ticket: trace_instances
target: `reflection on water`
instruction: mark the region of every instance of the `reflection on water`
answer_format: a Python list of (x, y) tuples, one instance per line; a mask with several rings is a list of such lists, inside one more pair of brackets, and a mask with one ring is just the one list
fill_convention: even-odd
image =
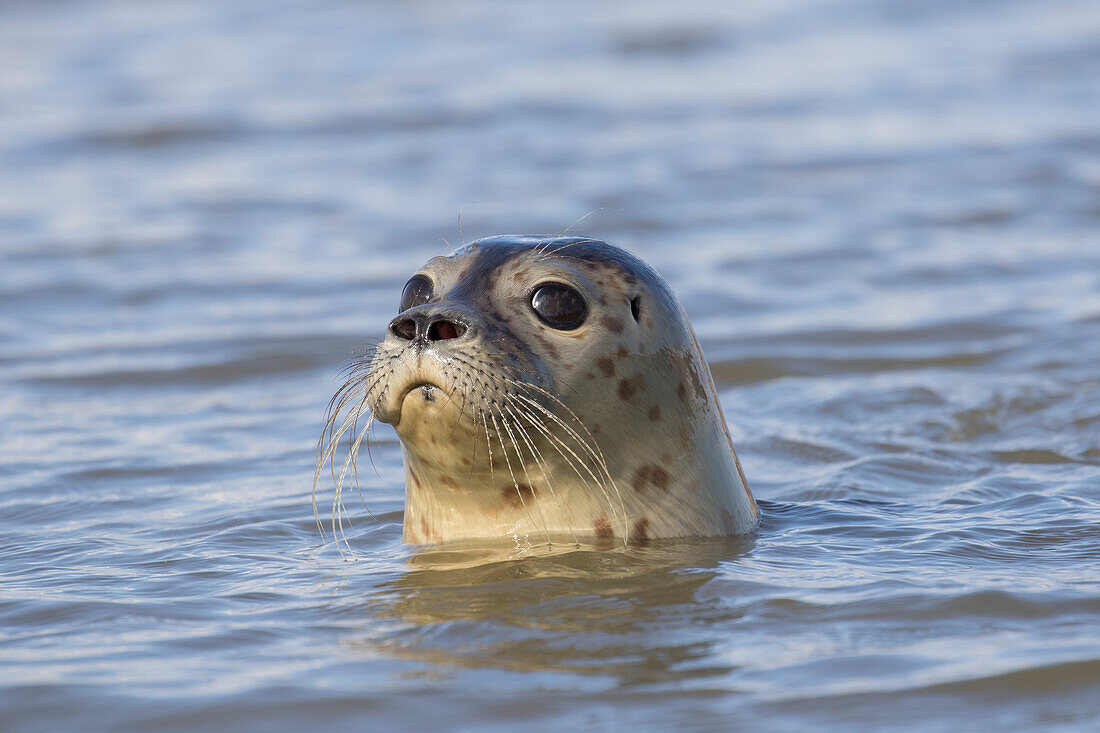
[[(515, 671), (552, 672), (613, 677), (621, 687), (681, 679), (691, 666), (707, 662), (711, 652), (707, 641), (669, 624), (667, 619), (686, 616), (700, 622), (696, 593), (715, 577), (722, 562), (734, 562), (752, 548), (751, 538), (658, 542), (644, 547), (571, 548), (516, 557), (483, 549), (425, 552), (409, 559), (409, 570), (377, 594), (375, 610), (385, 618), (396, 618), (410, 624), (411, 633), (389, 637), (376, 649), (411, 660), (473, 668), (502, 668)], [(438, 624), (447, 632), (424, 634), (421, 629)], [(710, 621), (734, 620), (736, 614), (730, 611)]]
[[(0, 3), (0, 621), (0, 731), (547, 728), (772, 729), (1094, 729), (1100, 726), (1100, 97), (1100, 17), (1092, 0), (882, 4), (865, 0), (781, 0), (761, 3), (369, 2), (109, 2)], [(686, 307), (709, 361), (763, 524), (751, 538), (540, 550), (457, 548), (420, 553), (399, 543), (403, 491), (399, 447), (390, 430), (378, 429), (358, 475), (365, 505), (349, 500), (352, 563), (319, 540), (309, 499), (316, 441), (338, 369), (385, 329), (407, 275), (452, 243), (503, 232), (556, 232), (590, 212), (580, 230), (634, 250), (666, 277)]]

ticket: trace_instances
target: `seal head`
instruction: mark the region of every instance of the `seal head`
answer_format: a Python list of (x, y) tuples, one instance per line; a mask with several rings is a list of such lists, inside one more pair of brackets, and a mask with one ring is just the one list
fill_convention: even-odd
[(686, 315), (667, 284), (648, 265), (624, 250), (601, 241), (578, 237), (507, 236), (479, 239), (454, 254), (431, 259), (406, 283), (399, 312), (366, 368), (350, 380), (342, 402), (368, 407), (373, 418), (393, 425), (402, 444), (406, 478), (403, 540), (416, 544), (506, 538), (554, 542), (591, 538), (641, 542), (656, 538), (741, 534), (755, 527), (759, 512), (746, 484), (723, 417), (711, 376)]

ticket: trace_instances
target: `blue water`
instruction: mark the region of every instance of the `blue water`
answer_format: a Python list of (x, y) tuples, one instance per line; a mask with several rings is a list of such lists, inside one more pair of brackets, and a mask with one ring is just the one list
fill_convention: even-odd
[[(566, 2), (4, 2), (0, 15), (0, 731), (157, 731), (429, 729), (926, 730), (1091, 730), (1100, 727), (1100, 17), (1095, 1), (874, 3), (869, 0), (625, 5)], [(449, 244), (502, 232), (556, 232), (592, 212), (576, 229), (634, 250), (670, 281), (693, 319), (764, 522), (753, 536), (529, 557), (487, 549), (419, 551), (399, 544), (403, 483), (395, 434), (378, 430), (360, 474), (364, 502), (349, 500), (351, 561), (320, 540), (310, 502), (316, 443), (339, 369), (385, 329), (406, 276)]]

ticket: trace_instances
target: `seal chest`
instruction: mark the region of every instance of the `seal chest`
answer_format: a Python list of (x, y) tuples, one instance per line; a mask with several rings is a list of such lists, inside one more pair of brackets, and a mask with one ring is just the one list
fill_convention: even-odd
[[(668, 285), (650, 267), (626, 251), (598, 240), (576, 237), (499, 236), (478, 240), (452, 255), (430, 259), (404, 286), (398, 315), (370, 360), (359, 366), (335, 398), (329, 424), (333, 436), (320, 460), (331, 459), (337, 442), (363, 412), (394, 427), (402, 445), (407, 480), (403, 540), (419, 544), (475, 539), (526, 538), (554, 543), (584, 538), (641, 542), (657, 538), (748, 533), (757, 523), (758, 511), (741, 471), (706, 363), (685, 314)], [(344, 465), (354, 462), (358, 440)]]

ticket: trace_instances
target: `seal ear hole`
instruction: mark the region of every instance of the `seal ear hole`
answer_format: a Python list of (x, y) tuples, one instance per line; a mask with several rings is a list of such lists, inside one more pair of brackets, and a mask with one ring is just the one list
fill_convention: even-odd
[(630, 307), (632, 316), (636, 322), (640, 322), (640, 318), (639, 297), (635, 296), (630, 302)]

